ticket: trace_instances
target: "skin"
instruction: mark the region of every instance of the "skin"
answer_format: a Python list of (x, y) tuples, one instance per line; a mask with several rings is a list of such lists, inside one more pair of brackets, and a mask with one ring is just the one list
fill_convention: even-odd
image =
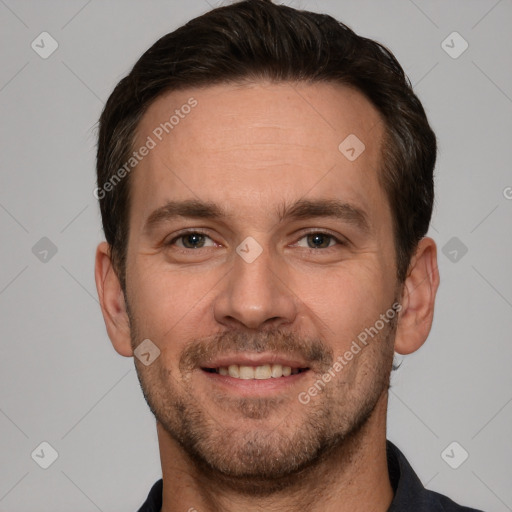
[[(421, 347), (431, 329), (435, 296), (439, 282), (434, 241), (427, 237), (420, 241), (404, 283), (397, 283), (391, 210), (378, 180), (384, 127), (377, 110), (358, 92), (335, 84), (274, 84), (262, 82), (243, 85), (226, 85), (171, 92), (154, 101), (139, 124), (135, 148), (143, 144), (156, 127), (193, 96), (199, 104), (139, 163), (131, 176), (130, 232), (127, 251), (126, 298), (112, 267), (107, 243), (99, 244), (96, 256), (96, 283), (108, 334), (117, 352), (129, 358), (143, 339), (151, 339), (161, 353), (148, 367), (134, 359), (146, 400), (156, 416), (164, 484), (162, 512), (181, 510), (214, 511), (386, 511), (392, 500), (385, 450), (388, 385), (394, 351), (406, 355)], [(246, 356), (282, 354), (299, 358), (310, 369), (275, 389), (223, 385), (199, 366), (226, 353)], [(310, 388), (349, 348), (360, 332), (371, 326), (397, 301), (403, 306), (395, 321), (388, 324), (306, 405), (298, 401), (298, 394)], [(347, 219), (313, 216), (281, 220), (275, 211), (300, 199), (344, 201), (365, 212), (368, 230)], [(215, 202), (231, 216), (221, 219), (177, 217), (145, 229), (150, 214), (170, 201), (190, 200)], [(351, 162), (337, 148), (350, 133), (365, 143), (365, 151)], [(256, 259), (248, 264), (235, 249), (249, 236), (263, 249)], [(206, 238), (182, 239), (169, 243), (186, 229), (202, 229)], [(310, 231), (331, 234), (335, 239), (307, 236)]]

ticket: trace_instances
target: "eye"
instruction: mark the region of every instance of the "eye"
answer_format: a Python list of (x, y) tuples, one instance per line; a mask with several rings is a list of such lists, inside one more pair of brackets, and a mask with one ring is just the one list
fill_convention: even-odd
[[(331, 247), (337, 244), (342, 245), (344, 243), (334, 236), (330, 234), (322, 232), (312, 232), (302, 237), (296, 244), (297, 246), (312, 249), (326, 249)], [(301, 243), (302, 240), (306, 240), (306, 245)]]
[[(182, 234), (174, 238), (165, 245), (175, 245), (180, 248), (185, 249), (197, 249), (205, 247), (211, 247), (216, 245), (211, 238), (205, 234), (198, 231), (192, 231), (190, 232), (182, 233)], [(209, 239), (212, 243), (207, 245)]]

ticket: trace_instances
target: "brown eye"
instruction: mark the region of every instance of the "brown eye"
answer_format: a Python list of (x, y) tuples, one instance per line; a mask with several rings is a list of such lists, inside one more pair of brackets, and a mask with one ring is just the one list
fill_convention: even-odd
[(212, 240), (208, 236), (199, 232), (188, 232), (176, 237), (170, 241), (168, 245), (175, 245), (180, 248), (187, 249), (197, 249), (209, 246), (214, 246), (213, 241), (207, 245), (208, 240)]
[(301, 237), (301, 238), (296, 245), (307, 249), (327, 249), (332, 247), (336, 245), (343, 245), (343, 243), (337, 238), (335, 236), (328, 233), (320, 232), (312, 232)]
[(307, 235), (308, 246), (313, 249), (322, 248), (326, 248), (330, 246), (330, 242), (333, 240), (332, 236), (322, 233), (316, 233), (314, 234)]
[(199, 248), (204, 246), (205, 238), (205, 236), (200, 234), (195, 233), (191, 233), (181, 237), (183, 242), (183, 246), (190, 249)]

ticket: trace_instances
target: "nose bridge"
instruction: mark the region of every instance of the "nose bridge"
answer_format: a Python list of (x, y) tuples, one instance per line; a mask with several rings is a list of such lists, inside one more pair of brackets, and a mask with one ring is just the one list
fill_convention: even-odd
[(228, 274), (223, 287), (216, 299), (214, 309), (216, 319), (219, 323), (242, 324), (248, 328), (256, 329), (265, 324), (272, 323), (274, 327), (287, 323), (292, 323), (296, 315), (296, 306), (293, 295), (283, 282), (279, 274), (284, 262), (279, 261), (277, 256), (266, 246), (262, 246), (252, 238), (248, 236), (238, 247), (236, 252), (233, 256), (232, 269)]

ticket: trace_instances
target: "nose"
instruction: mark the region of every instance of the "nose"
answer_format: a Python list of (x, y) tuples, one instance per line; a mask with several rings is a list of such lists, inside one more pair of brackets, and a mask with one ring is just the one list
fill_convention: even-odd
[(276, 328), (293, 323), (297, 315), (297, 298), (287, 284), (286, 265), (284, 261), (280, 261), (265, 248), (254, 261), (249, 262), (234, 253), (234, 260), (232, 269), (220, 283), (221, 288), (214, 301), (214, 316), (217, 322), (232, 329), (238, 329), (242, 326), (249, 329)]

